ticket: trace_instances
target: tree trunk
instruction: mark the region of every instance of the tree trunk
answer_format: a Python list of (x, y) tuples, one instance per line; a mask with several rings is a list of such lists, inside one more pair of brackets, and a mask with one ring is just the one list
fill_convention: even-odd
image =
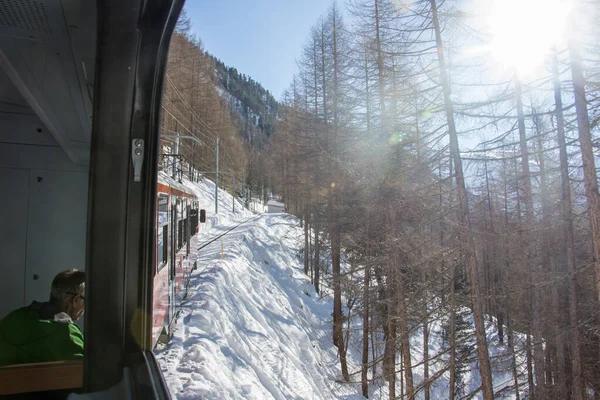
[[(327, 138), (326, 143), (326, 151), (328, 163), (328, 196), (329, 228), (331, 247), (331, 254), (333, 281), (334, 300), (333, 321), (333, 342), (338, 347), (343, 379), (349, 382), (349, 375), (347, 365), (343, 333), (343, 320), (341, 294), (340, 251), (341, 253), (340, 233), (338, 227), (338, 219), (336, 207), (337, 200), (336, 177), (332, 154), (337, 152), (337, 110), (333, 109), (334, 117), (334, 121), (333, 132), (328, 128), (329, 122), (328, 112), (325, 55), (325, 32), (324, 25), (321, 25), (321, 40), (320, 45), (321, 55), (321, 59), (323, 110), (323, 116)], [(336, 50), (334, 45), (334, 65), (336, 62)], [(334, 78), (334, 92), (335, 94), (337, 83)], [(335, 17), (334, 20), (334, 36), (337, 36), (335, 30)], [(334, 109), (336, 100), (334, 94)], [(333, 68), (338, 68), (335, 64)]]
[(424, 370), (423, 374), (424, 386), (424, 394), (425, 400), (430, 400), (430, 393), (429, 370), (429, 353), (428, 349), (429, 343), (428, 315), (428, 309), (427, 302), (425, 302), (425, 315), (423, 323), (423, 358)]
[(494, 223), (494, 217), (493, 212), (494, 206), (492, 202), (492, 193), (490, 185), (487, 156), (486, 154), (484, 165), (485, 175), (485, 180), (488, 208), (488, 214), (489, 230), (492, 240), (486, 241), (486, 245), (489, 245), (489, 256), (490, 260), (487, 264), (488, 279), (489, 313), (490, 319), (493, 321), (492, 315), (497, 315), (496, 321), (499, 341), (502, 345), (504, 337), (503, 325), (503, 320), (499, 305), (498, 281), (500, 272), (497, 266), (501, 264), (497, 261), (498, 255), (496, 241), (496, 227)]
[(404, 368), (404, 374), (406, 386), (406, 395), (408, 400), (414, 400), (414, 388), (412, 370), (412, 365), (410, 349), (409, 330), (405, 299), (403, 278), (401, 274), (400, 275), (397, 280), (398, 308), (398, 319), (400, 331), (400, 336)]
[(372, 356), (372, 376), (374, 379), (377, 375), (377, 351), (375, 339), (375, 333), (376, 326), (374, 320), (375, 316), (375, 312), (373, 312), (369, 314), (371, 314), (370, 325), (371, 328), (370, 333), (371, 348)]
[[(551, 239), (552, 227), (550, 205), (548, 202), (548, 185), (546, 172), (543, 141), (542, 140), (543, 130), (540, 124), (539, 116), (534, 116), (534, 125), (536, 129), (537, 143), (539, 157), (538, 161), (540, 173), (540, 188), (542, 200), (542, 210), (544, 225), (544, 232), (542, 241), (543, 247), (541, 255), (542, 263), (542, 268), (546, 268), (555, 273), (553, 278), (552, 293), (553, 300), (557, 305), (559, 295), (557, 277), (558, 279), (557, 262), (553, 257)], [(552, 365), (557, 360), (552, 361), (552, 350), (556, 349), (560, 347), (561, 331), (560, 314), (556, 312), (559, 308), (554, 308), (555, 323), (554, 324), (555, 328), (553, 329), (555, 338), (553, 345), (550, 341), (546, 341), (546, 357), (545, 366), (547, 387), (553, 384)]]
[(304, 205), (304, 234), (304, 271), (307, 276), (309, 272), (309, 226), (308, 222), (309, 218), (309, 206), (307, 200)]
[(309, 240), (308, 247), (309, 245), (309, 250), (308, 254), (309, 262), (310, 283), (314, 285), (314, 267), (313, 263), (314, 257), (314, 250), (313, 233), (312, 235), (314, 221), (310, 211), (310, 207), (308, 213), (310, 223), (309, 224), (308, 234)]
[(449, 400), (454, 400), (455, 395), (456, 373), (456, 311), (455, 290), (456, 270), (456, 266), (453, 261), (450, 270), (450, 335), (449, 371), (450, 375), (449, 382)]
[(400, 398), (404, 400), (405, 395), (404, 376), (404, 363), (403, 354), (404, 353), (400, 352)]
[(314, 267), (314, 281), (315, 291), (320, 294), (320, 245), (319, 232), (320, 228), (319, 223), (319, 215), (318, 208), (315, 204), (314, 217), (314, 262), (313, 260)]
[(379, 2), (381, 0), (374, 0), (375, 8), (375, 26), (376, 42), (377, 60), (378, 80), (380, 108), (381, 128), (381, 132), (382, 138), (386, 138), (385, 107), (384, 96), (385, 90), (384, 77), (383, 54), (381, 46), (380, 29)]
[(554, 351), (554, 344), (547, 340), (545, 350), (544, 348), (545, 354), (545, 375), (546, 389), (547, 393), (549, 392), (548, 387), (553, 386), (553, 366), (555, 359), (552, 355)]
[[(387, 306), (387, 332), (385, 345), (383, 370), (385, 379), (389, 382), (389, 400), (396, 399), (396, 393), (395, 389), (396, 383), (396, 362), (397, 333), (396, 326), (397, 328), (398, 311), (399, 305), (397, 299), (397, 268), (396, 261), (393, 249), (388, 249), (389, 256), (387, 260), (386, 304)], [(388, 231), (392, 233), (388, 239), (393, 239), (395, 231), (395, 210), (392, 209), (388, 211)]]
[(364, 275), (363, 302), (363, 326), (362, 349), (361, 381), (362, 393), (365, 398), (368, 398), (368, 365), (369, 353), (368, 355), (369, 347), (368, 343), (369, 337), (369, 296), (370, 274), (370, 267), (366, 266)]
[[(515, 399), (520, 400), (520, 389), (518, 379), (516, 356), (511, 321), (512, 314), (511, 313), (509, 302), (503, 302), (503, 312), (505, 313), (507, 333), (508, 351), (510, 352), (511, 362), (511, 369), (515, 391)], [(504, 236), (504, 260), (505, 268), (508, 272), (510, 266), (509, 245), (508, 236), (509, 216), (508, 199), (508, 188), (507, 165), (506, 158), (503, 153), (503, 172), (504, 180), (503, 184), (504, 188)]]
[(384, 377), (389, 383), (389, 393), (390, 399), (395, 399), (395, 377), (396, 341), (396, 311), (397, 301), (396, 303), (395, 266), (393, 260), (388, 260), (388, 266), (386, 288), (386, 297), (387, 313), (386, 317), (387, 332), (386, 337), (383, 364), (383, 371)]
[(514, 338), (511, 323), (511, 315), (508, 309), (506, 315), (507, 327), (508, 345), (508, 349), (511, 355), (511, 370), (513, 378), (514, 385), (515, 391), (515, 399), (520, 400), (520, 388), (518, 380), (517, 364), (514, 343)]
[[(539, 267), (533, 245), (526, 241), (526, 249), (527, 261), (530, 277), (529, 304), (531, 308), (529, 313), (532, 317), (533, 348), (535, 383), (534, 395), (540, 399), (545, 399), (544, 382), (544, 360), (542, 343), (540, 294), (537, 285), (540, 281), (539, 276)], [(529, 157), (522, 100), (522, 95), (521, 84), (519, 78), (515, 76), (515, 93), (518, 117), (518, 126), (520, 142), (521, 156), (521, 180), (523, 184), (523, 196), (525, 201), (526, 213), (526, 229), (533, 229), (534, 225), (533, 204), (529, 163)]]
[(588, 203), (588, 211), (592, 232), (593, 258), (596, 276), (596, 295), (600, 302), (600, 196), (598, 191), (598, 187), (590, 124), (587, 106), (585, 87), (585, 80), (582, 67), (582, 61), (578, 43), (572, 39), (569, 42), (570, 59), (577, 117), (577, 121), (584, 175), (585, 190)]
[[(555, 104), (555, 114), (557, 125), (557, 136), (560, 154), (561, 186), (561, 212), (563, 223), (563, 241), (566, 247), (566, 264), (569, 277), (569, 322), (571, 326), (571, 343), (572, 349), (570, 353), (573, 388), (572, 399), (583, 400), (583, 384), (581, 380), (581, 348), (578, 321), (577, 290), (574, 233), (571, 197), (571, 188), (569, 178), (569, 168), (565, 134), (565, 126), (562, 108), (563, 108), (557, 54), (554, 50), (552, 67), (553, 73), (553, 84)], [(559, 383), (558, 398), (566, 398), (568, 394), (566, 379), (564, 375), (565, 357), (565, 336), (560, 332), (557, 338), (557, 359), (559, 375)], [(559, 300), (558, 291), (555, 287), (555, 295), (553, 295), (553, 307), (558, 315), (562, 309)]]
[[(526, 336), (526, 360), (528, 381), (529, 391), (529, 399), (535, 399), (536, 395), (534, 375), (533, 369), (532, 350), (532, 338), (530, 333), (528, 332)], [(539, 399), (542, 400), (544, 399)]]
[(487, 347), (485, 325), (480, 305), (481, 300), (477, 267), (474, 251), (474, 246), (470, 224), (466, 190), (454, 118), (453, 102), (451, 98), (451, 92), (445, 63), (443, 45), (435, 0), (430, 0), (440, 68), (440, 75), (445, 103), (445, 107), (449, 131), (450, 151), (455, 166), (460, 215), (459, 236), (461, 241), (465, 246), (465, 259), (471, 287), (471, 299), (474, 317), (477, 348), (484, 400), (492, 400), (494, 396), (493, 391), (492, 376)]

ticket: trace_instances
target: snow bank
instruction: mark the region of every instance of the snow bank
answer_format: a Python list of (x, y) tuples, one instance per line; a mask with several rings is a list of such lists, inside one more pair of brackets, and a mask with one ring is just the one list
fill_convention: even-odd
[[(192, 277), (189, 296), (183, 303), (179, 323), (169, 344), (156, 353), (172, 395), (179, 399), (304, 399), (361, 398), (355, 385), (344, 385), (335, 383), (341, 376), (335, 351), (331, 343), (331, 301), (319, 300), (304, 274), (296, 256), (298, 239), (302, 233), (294, 218), (280, 214), (262, 215), (257, 221), (239, 227), (219, 241), (203, 249), (199, 269)], [(221, 259), (221, 245), (225, 256)]]

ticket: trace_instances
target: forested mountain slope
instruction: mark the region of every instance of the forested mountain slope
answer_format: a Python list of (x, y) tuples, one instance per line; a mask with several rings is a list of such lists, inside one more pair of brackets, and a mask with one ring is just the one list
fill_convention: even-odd
[[(236, 192), (240, 196), (242, 187), (250, 190), (243, 197), (265, 196), (266, 172), (264, 149), (268, 146), (277, 117), (278, 103), (268, 91), (250, 77), (223, 63), (205, 49), (201, 40), (192, 34), (191, 21), (184, 12), (171, 42), (163, 96), (161, 163), (172, 162), (173, 157), (182, 160), (184, 173), (190, 176), (195, 172), (208, 172), (213, 180), (217, 157), (217, 137), (219, 141), (219, 169), (222, 174), (226, 174), (221, 181), (221, 186), (233, 191), (232, 176), (237, 183)], [(190, 136), (198, 140), (183, 139), (176, 145), (175, 135)], [(179, 155), (173, 156), (176, 149)]]

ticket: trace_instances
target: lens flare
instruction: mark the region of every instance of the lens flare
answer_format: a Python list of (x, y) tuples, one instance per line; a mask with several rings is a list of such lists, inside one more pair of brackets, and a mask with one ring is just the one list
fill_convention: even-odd
[(490, 45), (490, 50), (495, 62), (507, 68), (514, 68), (522, 75), (528, 74), (540, 66), (551, 48), (563, 37), (567, 18), (572, 6), (571, 2), (556, 0), (495, 0), (487, 19), (487, 23), (492, 39)]

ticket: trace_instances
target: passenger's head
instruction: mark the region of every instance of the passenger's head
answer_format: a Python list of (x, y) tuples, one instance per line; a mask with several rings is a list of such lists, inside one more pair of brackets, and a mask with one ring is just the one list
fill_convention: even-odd
[(50, 298), (50, 301), (60, 307), (61, 311), (67, 313), (73, 321), (77, 320), (84, 314), (85, 286), (85, 273), (76, 269), (71, 269), (58, 273), (52, 282)]

